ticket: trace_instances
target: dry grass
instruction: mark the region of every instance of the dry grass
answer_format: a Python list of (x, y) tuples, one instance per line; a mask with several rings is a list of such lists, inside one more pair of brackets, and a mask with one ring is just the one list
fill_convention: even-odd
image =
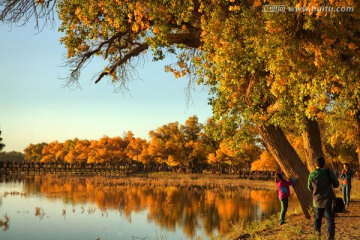
[(153, 173), (146, 175), (140, 175), (134, 176), (127, 178), (118, 178), (110, 180), (115, 182), (120, 183), (132, 185), (142, 185), (165, 186), (171, 185), (174, 186), (196, 186), (209, 188), (222, 187), (220, 188), (245, 187), (250, 187), (253, 189), (269, 189), (274, 190), (275, 186), (272, 181), (252, 180), (239, 178), (239, 175), (228, 175), (206, 174), (185, 174), (177, 173), (159, 172), (157, 173)]
[[(219, 187), (227, 189), (237, 187), (242, 187), (252, 189), (273, 190), (277, 190), (272, 180), (263, 180), (245, 179), (241, 178), (237, 175), (222, 175), (206, 173), (200, 174), (188, 174), (169, 172), (156, 172), (154, 173), (142, 173), (134, 174), (128, 177), (110, 176), (105, 177), (101, 176), (91, 177), (94, 181), (110, 183), (108, 184), (113, 185), (145, 186), (180, 186), (189, 187), (193, 186), (202, 187), (210, 189)], [(61, 179), (68, 179), (68, 175), (60, 175), (48, 174), (41, 177), (53, 181)], [(87, 176), (74, 176), (73, 179), (77, 179), (88, 178)], [(40, 176), (35, 176), (35, 178), (39, 177)]]

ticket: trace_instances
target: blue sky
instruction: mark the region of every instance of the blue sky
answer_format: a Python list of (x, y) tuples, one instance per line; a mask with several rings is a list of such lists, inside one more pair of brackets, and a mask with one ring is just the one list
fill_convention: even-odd
[(60, 34), (56, 29), (45, 29), (39, 34), (32, 24), (22, 27), (0, 25), (0, 124), (1, 136), (6, 147), (2, 151), (22, 151), (31, 143), (51, 142), (57, 140), (62, 142), (68, 139), (98, 139), (105, 135), (110, 137), (121, 136), (130, 129), (136, 137), (148, 139), (148, 132), (171, 122), (177, 121), (182, 124), (192, 115), (197, 115), (200, 123), (204, 123), (212, 115), (211, 108), (208, 104), (208, 90), (202, 86), (197, 86), (191, 93), (192, 100), (187, 104), (186, 86), (188, 81), (185, 77), (177, 79), (170, 73), (164, 73), (164, 65), (175, 60), (171, 58), (165, 62), (152, 62), (150, 58), (146, 59), (144, 64), (140, 64), (137, 70), (139, 78), (127, 84), (129, 91), (115, 92), (114, 86), (104, 79), (99, 84), (94, 84), (93, 75), (104, 67), (99, 60), (89, 65), (81, 74), (80, 83), (80, 88), (70, 87), (64, 87), (64, 82), (61, 78), (66, 77), (69, 71), (64, 65), (64, 56), (67, 50), (59, 42)]

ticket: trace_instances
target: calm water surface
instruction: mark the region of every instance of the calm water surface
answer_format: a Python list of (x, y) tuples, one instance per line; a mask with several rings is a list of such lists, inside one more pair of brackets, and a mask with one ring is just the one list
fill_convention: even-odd
[[(118, 183), (105, 178), (53, 177), (40, 177), (5, 179), (0, 179), (0, 219), (4, 221), (6, 214), (10, 219), (8, 226), (2, 226), (0, 233), (0, 240), (50, 240), (71, 240), (123, 239), (127, 240), (198, 239), (196, 238), (207, 239), (212, 235), (229, 232), (232, 224), (241, 221), (263, 220), (271, 215), (280, 211), (280, 204), (278, 200), (276, 191), (254, 190), (246, 188), (238, 188), (225, 189), (215, 188), (207, 189), (198, 187), (156, 186), (152, 184), (144, 186), (131, 186)], [(290, 209), (298, 206), (297, 200), (294, 198), (290, 200)]]

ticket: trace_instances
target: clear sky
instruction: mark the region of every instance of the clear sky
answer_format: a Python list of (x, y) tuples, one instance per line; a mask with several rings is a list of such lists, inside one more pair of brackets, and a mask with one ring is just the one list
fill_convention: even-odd
[(62, 142), (68, 139), (98, 139), (106, 135), (110, 137), (121, 136), (130, 129), (135, 136), (148, 139), (148, 132), (169, 123), (177, 121), (182, 125), (189, 116), (197, 115), (200, 123), (204, 123), (212, 115), (211, 108), (208, 104), (208, 90), (201, 86), (197, 86), (191, 95), (192, 99), (188, 105), (186, 90), (188, 79), (184, 78), (177, 79), (170, 73), (164, 73), (164, 65), (175, 60), (171, 59), (166, 62), (152, 62), (150, 57), (138, 67), (139, 79), (130, 82), (128, 86), (129, 91), (115, 92), (114, 87), (107, 79), (103, 79), (99, 84), (94, 84), (93, 76), (103, 68), (100, 61), (90, 64), (82, 73), (80, 81), (80, 88), (70, 87), (64, 87), (64, 80), (60, 79), (67, 76), (69, 69), (64, 66), (64, 57), (66, 50), (59, 40), (61, 35), (56, 29), (45, 29), (39, 33), (30, 25), (23, 27), (11, 27), (0, 24), (0, 124), (1, 136), (6, 147), (2, 151), (22, 151), (31, 143), (51, 142), (57, 140)]

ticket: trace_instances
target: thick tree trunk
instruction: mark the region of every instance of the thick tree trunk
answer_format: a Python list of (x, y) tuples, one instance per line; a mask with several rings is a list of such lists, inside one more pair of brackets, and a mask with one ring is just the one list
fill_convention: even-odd
[(306, 158), (307, 167), (310, 172), (314, 169), (314, 159), (320, 156), (324, 156), (323, 149), (322, 151), (321, 139), (320, 130), (317, 121), (306, 118), (305, 122), (305, 126), (303, 134), (302, 134)]
[(359, 165), (360, 167), (360, 110), (358, 110), (355, 115), (356, 131), (356, 141), (355, 139), (356, 145), (356, 150), (358, 157)]
[(312, 205), (312, 197), (311, 193), (307, 188), (307, 181), (309, 172), (305, 165), (301, 160), (295, 150), (291, 145), (280, 127), (276, 127), (273, 125), (264, 126), (266, 125), (259, 125), (259, 132), (268, 150), (276, 160), (279, 165), (286, 176), (299, 176), (299, 180), (293, 187), (301, 205), (301, 207), (306, 218), (310, 218), (309, 210)]
[[(357, 155), (359, 164), (360, 167), (360, 145), (357, 145), (356, 150)], [(356, 172), (357, 172), (357, 171), (356, 170)]]

